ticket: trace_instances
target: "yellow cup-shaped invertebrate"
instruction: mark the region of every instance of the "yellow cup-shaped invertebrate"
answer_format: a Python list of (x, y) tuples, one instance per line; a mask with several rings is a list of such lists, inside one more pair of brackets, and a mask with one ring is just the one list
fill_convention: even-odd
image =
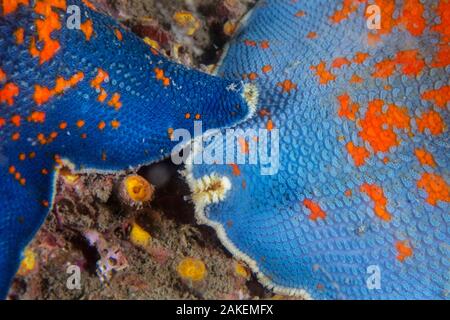
[(144, 178), (138, 175), (129, 175), (124, 179), (123, 184), (127, 197), (134, 202), (144, 202), (149, 201), (152, 199), (154, 191), (154, 187)]
[(191, 12), (185, 11), (177, 11), (173, 16), (174, 21), (175, 21), (178, 26), (183, 28), (188, 36), (192, 36), (199, 29), (201, 25), (201, 23), (198, 18), (195, 17)]
[(178, 264), (177, 269), (178, 274), (184, 279), (194, 281), (200, 281), (204, 279), (207, 273), (205, 263), (199, 259), (193, 258), (187, 257), (189, 258), (185, 258)]
[(59, 174), (64, 178), (65, 182), (70, 183), (68, 184), (73, 184), (78, 181), (79, 177), (79, 175), (72, 173), (72, 172), (69, 168), (65, 167), (63, 167), (59, 170)]
[(136, 223), (133, 223), (132, 226), (130, 234), (130, 239), (133, 244), (140, 246), (146, 246), (150, 243), (152, 238), (150, 234)]
[(248, 270), (242, 263), (236, 261), (234, 270), (237, 275), (243, 278), (248, 279), (250, 275), (249, 271)]
[(33, 271), (36, 266), (36, 256), (34, 252), (30, 249), (26, 249), (24, 252), (24, 256), (21, 262), (18, 272), (18, 274), (24, 276), (28, 274), (32, 271)]

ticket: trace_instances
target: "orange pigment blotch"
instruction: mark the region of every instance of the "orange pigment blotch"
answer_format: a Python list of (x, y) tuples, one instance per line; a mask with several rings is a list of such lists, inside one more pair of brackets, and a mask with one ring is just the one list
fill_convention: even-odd
[(346, 148), (349, 154), (352, 156), (355, 166), (360, 167), (358, 166), (364, 165), (366, 160), (370, 155), (370, 154), (365, 147), (363, 147), (355, 146), (353, 142), (349, 142), (348, 144), (347, 142)]
[(282, 82), (277, 83), (277, 87), (278, 86), (282, 88), (282, 93), (290, 93), (290, 91), (295, 90), (297, 90), (297, 84), (293, 83), (291, 80), (287, 79)]
[(230, 164), (230, 165), (232, 169), (232, 174), (235, 176), (239, 176), (241, 173), (238, 165), (233, 163), (234, 164)]
[(253, 81), (257, 79), (258, 78), (258, 74), (254, 72), (252, 72), (247, 75), (249, 80)]
[(243, 41), (245, 42), (244, 43), (246, 46), (255, 47), (257, 46), (257, 43), (256, 42), (252, 40), (247, 39)]
[(318, 219), (324, 219), (326, 218), (326, 214), (318, 204), (310, 199), (307, 199), (303, 200), (303, 205), (310, 211), (310, 215), (307, 217), (311, 220), (315, 221)]
[(353, 74), (349, 82), (353, 84), (359, 84), (363, 82), (364, 81), (363, 78), (362, 78), (359, 76), (355, 74)]
[(266, 124), (266, 129), (269, 131), (273, 130), (273, 129), (275, 126), (272, 120), (270, 119), (269, 119)]
[(37, 105), (41, 105), (49, 101), (54, 96), (62, 94), (67, 90), (77, 85), (81, 81), (83, 80), (84, 76), (83, 72), (78, 72), (67, 80), (62, 77), (58, 77), (55, 82), (55, 86), (53, 89), (45, 87), (39, 85), (35, 85), (35, 90), (33, 96), (34, 101)]
[(440, 34), (441, 38), (441, 43), (449, 43), (450, 41), (450, 27), (449, 29), (450, 21), (450, 1), (446, 0), (440, 0), (438, 5), (435, 10), (440, 19), (440, 23), (432, 27), (431, 30)]
[[(375, 0), (374, 4), (380, 8), (381, 12), (381, 28), (378, 30), (374, 30), (368, 34), (368, 44), (373, 45), (381, 40), (381, 36), (390, 34), (395, 26), (399, 23), (393, 18), (396, 7), (395, 1), (389, 0)], [(365, 18), (368, 18), (367, 13)]]
[(369, 102), (365, 117), (360, 122), (362, 129), (359, 133), (359, 135), (363, 140), (368, 142), (372, 148), (374, 152), (388, 152), (390, 148), (399, 145), (399, 141), (397, 139), (397, 135), (394, 131), (394, 128), (408, 130), (410, 130), (410, 119), (407, 108), (402, 108), (392, 104), (389, 105), (385, 113), (382, 112), (384, 101), (380, 99), (376, 99)]
[(18, 28), (14, 33), (15, 41), (16, 39), (16, 44), (19, 45), (23, 44), (24, 40), (24, 28)]
[(51, 35), (55, 31), (61, 29), (60, 15), (53, 10), (54, 7), (66, 11), (66, 0), (37, 0), (34, 9), (35, 13), (42, 17), (40, 19), (36, 19), (35, 24), (38, 37), (38, 41), (43, 43), (42, 50), (38, 50), (35, 44), (36, 40), (33, 38), (30, 50), (31, 56), (39, 56), (39, 62), (42, 64), (52, 59), (60, 49), (60, 45), (58, 41), (53, 39)]
[(6, 124), (6, 120), (5, 119), (0, 117), (0, 128), (4, 126)]
[(109, 100), (108, 105), (113, 107), (117, 110), (121, 108), (122, 104), (120, 101), (120, 97), (121, 97), (119, 93), (114, 93), (111, 99)]
[(351, 63), (347, 58), (343, 57), (339, 57), (335, 59), (334, 59), (331, 65), (332, 68), (340, 68), (345, 65), (349, 65)]
[(301, 10), (299, 12), (298, 10), (295, 14), (295, 17), (301, 17), (305, 16), (305, 12)]
[(435, 68), (445, 67), (449, 65), (450, 65), (450, 45), (447, 43), (443, 44), (438, 45), (438, 49), (433, 59), (431, 66)]
[(450, 101), (450, 85), (446, 85), (438, 89), (433, 89), (426, 91), (421, 95), (422, 99), (426, 100), (431, 101), (437, 106), (443, 109), (445, 109), (447, 105)]
[(118, 40), (121, 41), (123, 40), (123, 36), (120, 30), (118, 29), (114, 29), (114, 33)]
[(445, 130), (445, 124), (440, 114), (433, 110), (431, 110), (426, 112), (422, 113), (421, 117), (416, 118), (416, 121), (418, 129), (420, 133), (424, 133), (425, 129), (428, 129), (432, 135), (437, 135), (442, 134)]
[(14, 104), (14, 97), (18, 96), (20, 91), (18, 86), (16, 84), (9, 82), (11, 83), (6, 83), (3, 88), (0, 89), (0, 103), (5, 103), (11, 106)]
[(408, 30), (410, 34), (417, 37), (422, 35), (424, 30), (426, 26), (426, 22), (423, 16), (424, 11), (424, 7), (422, 3), (418, 0), (405, 0), (401, 15), (399, 21), (399, 23), (403, 25)]
[(309, 39), (313, 39), (317, 38), (317, 33), (315, 32), (310, 32), (307, 34), (307, 38)]
[(417, 187), (424, 190), (428, 195), (426, 201), (431, 205), (436, 206), (438, 201), (446, 202), (450, 202), (450, 187), (444, 179), (444, 178), (437, 174), (431, 173), (423, 173), (421, 177), (417, 183)]
[(13, 125), (17, 127), (19, 127), (21, 124), (21, 120), (22, 120), (20, 115), (13, 115), (10, 120)]
[(99, 90), (101, 89), (100, 85), (106, 80), (109, 79), (109, 74), (105, 71), (102, 69), (98, 68), (97, 74), (95, 78), (90, 82), (91, 87), (95, 88), (95, 89)]
[(97, 10), (95, 6), (88, 0), (82, 0), (83, 3), (89, 8), (96, 11)]
[(121, 123), (117, 120), (112, 120), (111, 122), (111, 126), (114, 130), (115, 129), (119, 128), (120, 124)]
[(406, 51), (401, 51), (397, 53), (396, 58), (396, 63), (401, 65), (401, 70), (404, 75), (413, 76), (418, 76), (425, 66), (425, 62), (417, 50), (404, 50)]
[(7, 78), (6, 79), (6, 74), (0, 67), (0, 82), (5, 82)]
[(423, 148), (416, 148), (414, 151), (416, 156), (419, 161), (421, 165), (428, 165), (432, 167), (435, 167), (436, 165), (433, 155)]
[(321, 61), (318, 65), (309, 67), (311, 70), (315, 71), (315, 72), (319, 79), (319, 83), (323, 85), (326, 85), (327, 83), (336, 79), (336, 76), (327, 70), (326, 69), (326, 63), (323, 61)]
[(19, 6), (19, 5), (23, 5), (28, 6), (29, 4), (29, 0), (2, 0), (2, 4), (3, 14), (5, 16), (12, 13), (16, 11)]
[(365, 183), (360, 187), (360, 191), (366, 193), (371, 199), (374, 203), (374, 211), (376, 216), (382, 220), (386, 221), (390, 221), (392, 217), (390, 213), (386, 210), (387, 200), (385, 196), (383, 189), (379, 186), (375, 184), (369, 184)]
[(154, 72), (157, 80), (163, 81), (162, 82), (164, 86), (169, 86), (170, 84), (170, 78), (166, 77), (163, 70), (159, 68), (154, 68)]
[(375, 67), (375, 71), (372, 73), (372, 77), (377, 78), (386, 78), (390, 76), (394, 73), (396, 65), (395, 61), (387, 59), (386, 59), (375, 64), (374, 69)]
[(357, 10), (359, 5), (367, 0), (343, 0), (342, 7), (342, 9), (338, 10), (336, 10), (330, 18), (331, 22), (335, 24), (337, 24), (349, 18), (349, 16)]
[(359, 109), (359, 105), (356, 103), (351, 101), (350, 96), (346, 93), (343, 94), (337, 97), (340, 107), (338, 112), (338, 116), (342, 118), (346, 118), (352, 121), (355, 121), (356, 117), (356, 113), (357, 113)]
[(241, 153), (246, 154), (250, 153), (249, 152), (249, 144), (244, 138), (240, 137), (238, 140), (239, 146), (240, 144), (240, 149)]
[(344, 193), (346, 197), (351, 197), (352, 195), (352, 190), (350, 189), (346, 189)]
[(265, 40), (261, 42), (260, 47), (263, 49), (268, 49), (270, 46), (270, 44), (268, 40)]
[(272, 71), (272, 66), (270, 65), (266, 65), (261, 68), (261, 69), (263, 73), (267, 73), (271, 71)]
[(100, 121), (98, 124), (98, 128), (99, 130), (103, 130), (106, 126), (106, 123), (104, 121)]
[(400, 262), (404, 262), (405, 259), (413, 256), (413, 250), (409, 245), (407, 241), (397, 241), (395, 245), (396, 249), (398, 253), (397, 257), (396, 257)]
[(91, 38), (94, 30), (93, 29), (93, 24), (92, 20), (88, 19), (88, 20), (81, 24), (80, 28), (81, 30), (84, 34), (87, 41), (90, 41)]
[(369, 56), (369, 54), (368, 53), (358, 52), (357, 52), (354, 57), (353, 60), (354, 63), (358, 64), (362, 64)]

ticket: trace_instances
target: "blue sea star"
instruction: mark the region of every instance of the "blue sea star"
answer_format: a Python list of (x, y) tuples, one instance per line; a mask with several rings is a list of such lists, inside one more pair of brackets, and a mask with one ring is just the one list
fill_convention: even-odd
[(0, 6), (0, 203), (2, 207), (0, 218), (0, 297), (5, 296), (11, 280), (19, 264), (21, 253), (45, 218), (52, 204), (55, 173), (59, 165), (67, 159), (75, 170), (116, 171), (151, 163), (169, 155), (174, 144), (169, 137), (175, 128), (185, 128), (193, 132), (193, 119), (202, 119), (205, 129), (219, 128), (235, 124), (251, 114), (253, 109), (254, 89), (240, 81), (224, 80), (172, 63), (109, 17), (97, 11), (93, 4), (87, 0), (1, 0)]
[[(449, 145), (448, 141), (450, 73), (449, 1), (372, 1), (376, 6), (365, 12), (369, 1), (324, 1), (261, 0), (242, 24), (218, 72), (228, 78), (244, 77), (258, 85), (260, 93), (259, 115), (237, 126), (238, 129), (278, 129), (280, 138), (279, 169), (271, 175), (262, 175), (258, 165), (243, 164), (189, 165), (185, 172), (192, 191), (198, 220), (215, 228), (224, 245), (253, 269), (264, 284), (278, 292), (322, 299), (355, 299), (448, 298), (449, 283)], [(260, 137), (240, 136), (241, 152), (251, 154), (252, 143)], [(224, 150), (224, 144), (231, 148), (236, 143), (211, 138), (207, 144), (210, 149)], [(210, 185), (211, 176), (226, 189), (218, 199)], [(369, 17), (378, 10), (381, 14), (381, 26), (377, 27), (377, 20)]]

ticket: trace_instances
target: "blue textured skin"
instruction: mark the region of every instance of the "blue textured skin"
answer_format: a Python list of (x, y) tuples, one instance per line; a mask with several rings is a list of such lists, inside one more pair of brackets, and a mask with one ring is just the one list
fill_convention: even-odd
[[(429, 68), (441, 35), (429, 30), (439, 20), (434, 9), (438, 1), (426, 1), (425, 14), (428, 26), (419, 39), (398, 26), (391, 34), (382, 36), (382, 41), (373, 46), (368, 46), (363, 6), (338, 24), (331, 24), (329, 17), (342, 6), (342, 1), (318, 1), (264, 0), (259, 2), (231, 45), (218, 74), (232, 78), (255, 71), (259, 76), (255, 81), (260, 90), (260, 106), (268, 110), (275, 127), (280, 130), (280, 168), (277, 174), (262, 176), (258, 165), (239, 165), (240, 175), (234, 175), (230, 165), (194, 165), (192, 173), (195, 179), (214, 173), (228, 177), (233, 185), (224, 200), (206, 207), (203, 213), (209, 224), (225, 230), (224, 242), (227, 248), (245, 260), (264, 276), (266, 285), (277, 287), (282, 292), (304, 289), (315, 299), (448, 299), (449, 281), (449, 202), (439, 201), (434, 205), (427, 203), (427, 193), (416, 184), (425, 172), (441, 175), (448, 185), (449, 179), (448, 102), (442, 109), (419, 97), (425, 90), (436, 89), (449, 84), (450, 67)], [(336, 97), (345, 92), (361, 106), (355, 117), (360, 120), (366, 114), (368, 101), (377, 98), (406, 107), (411, 118), (412, 136), (403, 130), (394, 129), (401, 142), (386, 153), (374, 154), (369, 144), (363, 142), (358, 133), (361, 129), (358, 123), (338, 116), (339, 105)], [(404, 76), (397, 70), (387, 80), (371, 78), (375, 63), (394, 56), (398, 50), (419, 49), (427, 64), (418, 77)], [(338, 77), (322, 86), (310, 66), (326, 61), (328, 70), (333, 59), (343, 56), (351, 59), (358, 51), (370, 53), (362, 65), (354, 63), (331, 71)], [(363, 183), (376, 184), (383, 188), (392, 220), (387, 223), (374, 215), (374, 202), (359, 189)], [(432, 136), (429, 131), (419, 132), (414, 118), (429, 110), (438, 112), (446, 124), (445, 132)], [(345, 146), (350, 141), (371, 151), (365, 165), (356, 167)], [(370, 275), (367, 271), (369, 265), (379, 266), (381, 273), (381, 289), (369, 290), (365, 283)], [(313, 199), (327, 214), (326, 219), (308, 220), (310, 211), (302, 204), (304, 199)], [(433, 154), (437, 167), (421, 165), (414, 154), (414, 148), (424, 148)], [(254, 117), (237, 128), (266, 128), (269, 115)], [(397, 241), (407, 241), (414, 254), (400, 262), (395, 245)], [(284, 94), (277, 84), (287, 79), (292, 80), (299, 88)], [(350, 76), (355, 73), (364, 79), (363, 84), (349, 84)], [(261, 73), (261, 67), (269, 63), (273, 72)], [(266, 39), (271, 46), (263, 51), (259, 45)], [(312, 31), (317, 33), (317, 39), (308, 39), (307, 34)], [(306, 14), (301, 17), (294, 16), (300, 9)], [(348, 188), (353, 192), (351, 196), (343, 195)], [(385, 84), (390, 84), (393, 90), (384, 90)], [(246, 40), (255, 41), (256, 45), (247, 45)], [(397, 0), (397, 15), (402, 2)], [(382, 160), (387, 155), (390, 161), (385, 164)], [(213, 140), (217, 148), (222, 141)]]
[[(168, 136), (168, 128), (185, 128), (193, 132), (193, 119), (196, 114), (200, 115), (206, 129), (232, 125), (247, 116), (249, 109), (242, 97), (242, 83), (219, 79), (171, 62), (154, 52), (135, 35), (125, 30), (109, 17), (86, 7), (79, 1), (67, 1), (67, 5), (75, 4), (80, 6), (82, 22), (92, 19), (94, 32), (89, 42), (81, 30), (70, 30), (65, 27), (65, 11), (53, 8), (60, 16), (61, 30), (52, 32), (52, 38), (59, 41), (61, 48), (51, 60), (42, 64), (29, 51), (31, 37), (36, 35), (35, 21), (41, 17), (32, 11), (35, 3), (31, 1), (29, 6), (21, 6), (13, 13), (0, 16), (0, 67), (6, 74), (6, 80), (0, 83), (0, 90), (6, 83), (13, 82), (21, 89), (11, 106), (6, 103), (0, 103), (0, 115), (6, 122), (0, 129), (0, 297), (5, 296), (11, 280), (18, 267), (21, 253), (45, 218), (49, 208), (42, 205), (42, 200), (52, 204), (55, 154), (72, 162), (76, 169), (121, 170), (156, 161), (168, 155), (175, 142), (171, 142)], [(33, 100), (35, 84), (54, 89), (57, 77), (62, 76), (67, 80), (78, 71), (84, 72), (84, 79), (75, 86), (39, 105)], [(109, 81), (101, 84), (108, 94), (107, 100), (102, 104), (96, 99), (99, 94), (89, 83), (97, 74), (97, 67), (109, 72)], [(45, 123), (28, 123), (27, 118), (32, 111), (46, 111)], [(163, 86), (162, 81), (155, 78), (154, 67), (161, 68), (170, 80), (170, 86)], [(117, 110), (107, 104), (114, 92), (120, 92), (122, 107)], [(42, 144), (37, 141), (37, 135), (42, 132), (47, 138), (52, 131), (59, 134), (52, 143)], [(13, 34), (19, 26), (24, 28), (24, 43), (18, 46)], [(9, 171), (11, 165), (27, 181), (22, 186)], [(9, 121), (14, 114), (22, 117), (21, 125), (17, 127)], [(121, 123), (117, 129), (111, 128), (110, 121), (115, 119)], [(114, 29), (119, 29), (123, 36), (122, 42), (114, 34)], [(20, 139), (14, 142), (11, 137), (14, 132), (20, 132)], [(106, 121), (106, 127), (100, 131), (97, 126), (100, 121)], [(59, 129), (60, 121), (67, 121), (67, 128)], [(76, 124), (81, 118), (86, 124), (80, 129)], [(26, 160), (19, 160), (19, 153), (26, 153)], [(229, 90), (229, 84), (236, 84), (236, 90)], [(40, 173), (43, 168), (50, 172), (46, 175)], [(33, 160), (29, 156), (30, 152), (36, 152)], [(192, 115), (190, 119), (185, 118), (186, 112)], [(37, 43), (38, 50), (43, 44)]]

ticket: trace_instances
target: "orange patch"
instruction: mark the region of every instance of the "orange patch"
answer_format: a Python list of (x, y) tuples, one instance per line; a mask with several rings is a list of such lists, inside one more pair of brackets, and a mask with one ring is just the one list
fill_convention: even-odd
[(89, 8), (93, 10), (96, 10), (96, 7), (88, 0), (82, 0), (83, 3)]
[(307, 34), (307, 38), (309, 39), (313, 39), (317, 38), (317, 33), (315, 32), (310, 32)]
[(239, 168), (237, 164), (230, 164), (230, 165), (232, 168), (232, 172), (234, 176), (239, 176), (241, 173)]
[(93, 29), (93, 25), (92, 20), (89, 19), (82, 23), (80, 27), (81, 30), (84, 34), (87, 41), (90, 41), (91, 38), (94, 30)]
[(392, 75), (395, 70), (396, 65), (395, 61), (387, 59), (379, 62), (375, 64), (374, 69), (375, 67), (375, 71), (372, 73), (372, 77), (377, 78), (386, 78)]
[(448, 44), (440, 44), (432, 62), (431, 66), (435, 68), (444, 67), (450, 65), (450, 45)]
[(262, 70), (263, 73), (267, 73), (271, 71), (272, 71), (272, 66), (270, 65), (267, 65), (263, 66), (261, 70)]
[(362, 129), (359, 133), (359, 136), (365, 141), (367, 141), (375, 152), (388, 152), (390, 148), (399, 145), (396, 134), (393, 128), (410, 130), (410, 118), (407, 109), (399, 107), (393, 104), (389, 105), (385, 113), (382, 112), (382, 108), (384, 104), (384, 100), (376, 99), (370, 102), (364, 118), (360, 122)]
[(363, 63), (369, 56), (369, 54), (367, 53), (359, 52), (358, 51), (353, 59), (353, 61), (354, 63), (359, 64)]
[(358, 84), (363, 82), (364, 81), (363, 78), (362, 78), (359, 76), (355, 74), (353, 74), (349, 82), (353, 84)]
[(439, 113), (433, 110), (431, 110), (426, 112), (422, 113), (421, 117), (417, 118), (416, 117), (416, 121), (419, 132), (424, 133), (425, 129), (429, 129), (430, 133), (433, 135), (438, 135), (443, 133), (445, 129), (445, 124), (442, 118)]
[(267, 49), (271, 46), (270, 45), (269, 41), (265, 40), (261, 42), (260, 47), (263, 49)]
[(428, 165), (432, 167), (435, 167), (436, 165), (433, 155), (426, 150), (427, 149), (416, 148), (414, 151), (417, 158), (422, 165)]
[(444, 178), (437, 174), (431, 173), (423, 173), (421, 177), (417, 183), (417, 187), (426, 191), (428, 195), (426, 200), (430, 205), (436, 206), (438, 200), (439, 201), (446, 202), (450, 202), (450, 187), (444, 179)]
[(248, 74), (248, 79), (252, 81), (256, 80), (258, 78), (258, 74), (254, 72), (252, 72)]
[(310, 215), (307, 217), (311, 220), (315, 221), (318, 219), (324, 219), (326, 218), (326, 214), (317, 203), (309, 199), (305, 199), (304, 201), (303, 199), (303, 205), (310, 211)]
[(337, 97), (338, 102), (339, 100), (340, 108), (338, 112), (338, 116), (342, 118), (344, 117), (352, 121), (356, 120), (356, 113), (357, 113), (359, 109), (359, 105), (356, 103), (352, 102), (348, 94), (346, 93), (345, 93)]
[(23, 5), (28, 6), (29, 4), (29, 0), (3, 0), (2, 3), (3, 15), (5, 16), (12, 13), (16, 11), (19, 5)]
[(33, 96), (34, 101), (37, 105), (41, 105), (47, 102), (51, 98), (56, 95), (64, 93), (68, 89), (77, 85), (84, 78), (84, 74), (82, 72), (78, 72), (66, 81), (63, 77), (58, 77), (55, 82), (55, 87), (52, 89), (38, 85), (35, 85), (35, 90)]
[(316, 74), (319, 78), (319, 83), (323, 85), (327, 84), (327, 83), (336, 79), (336, 76), (327, 70), (326, 69), (326, 63), (323, 61), (316, 66), (311, 66), (310, 69), (316, 72)]
[(419, 0), (405, 0), (401, 16), (398, 22), (404, 25), (411, 35), (416, 36), (421, 36), (426, 26), (426, 22), (423, 16), (424, 11), (424, 7)]
[(275, 127), (273, 122), (270, 118), (267, 122), (266, 127), (267, 130), (270, 131)]
[(23, 28), (19, 28), (14, 32), (14, 36), (16, 40), (16, 44), (19, 45), (23, 44), (24, 40), (24, 30)]
[(305, 12), (301, 10), (295, 13), (295, 17), (301, 17), (305, 16)]
[(397, 241), (395, 245), (398, 254), (396, 258), (401, 262), (402, 262), (407, 258), (412, 256), (413, 254), (413, 250), (408, 244), (406, 241)]
[(123, 40), (123, 36), (120, 30), (118, 29), (114, 29), (114, 33), (119, 41), (122, 41)]
[(330, 18), (331, 22), (335, 24), (337, 24), (349, 18), (350, 15), (357, 10), (359, 5), (363, 2), (365, 2), (365, 0), (343, 0), (342, 9), (338, 10), (336, 10)]
[(347, 58), (343, 57), (339, 57), (335, 59), (334, 59), (331, 65), (332, 68), (340, 68), (345, 65), (349, 65), (350, 63), (350, 62)]
[(291, 90), (297, 90), (297, 84), (293, 83), (291, 80), (287, 79), (282, 82), (277, 83), (277, 87), (278, 86), (282, 88), (282, 92), (290, 93)]
[(450, 85), (446, 85), (438, 89), (433, 90), (433, 89), (426, 91), (421, 95), (422, 99), (426, 100), (431, 101), (437, 106), (443, 109), (445, 109), (446, 105), (450, 102)]
[(6, 74), (0, 67), (0, 82), (2, 82), (6, 81)]
[(419, 54), (418, 50), (404, 50), (406, 51), (401, 51), (397, 53), (396, 58), (396, 62), (402, 66), (402, 73), (409, 76), (416, 76), (420, 74), (425, 65), (423, 58)]
[(99, 122), (98, 127), (99, 130), (103, 130), (106, 126), (106, 123), (104, 121), (100, 121), (102, 122)]
[(117, 110), (121, 108), (122, 104), (120, 101), (120, 94), (118, 93), (114, 93), (111, 99), (109, 100), (108, 105), (113, 107)]
[(14, 126), (19, 127), (21, 124), (21, 119), (20, 115), (13, 115), (10, 120), (11, 122)]
[(6, 103), (10, 106), (14, 105), (14, 97), (17, 97), (20, 91), (18, 86), (16, 84), (12, 83), (8, 83), (4, 85), (4, 86), (0, 91), (0, 103)]
[(66, 0), (37, 0), (34, 9), (35, 13), (43, 17), (43, 19), (36, 19), (35, 24), (38, 37), (38, 41), (43, 42), (42, 50), (38, 50), (35, 45), (35, 41), (34, 37), (30, 49), (30, 53), (34, 56), (39, 56), (40, 65), (52, 59), (59, 50), (60, 49), (60, 45), (58, 41), (53, 39), (51, 35), (54, 31), (61, 29), (60, 15), (51, 9), (54, 7), (66, 11)]
[(161, 80), (164, 86), (169, 86), (170, 84), (170, 78), (166, 77), (164, 74), (164, 70), (163, 70), (159, 68), (154, 68), (155, 75), (157, 80)]
[(369, 45), (373, 45), (381, 40), (381, 36), (390, 34), (395, 26), (397, 25), (397, 21), (393, 17), (395, 9), (395, 2), (391, 0), (375, 0), (375, 4), (380, 8), (381, 12), (381, 27), (379, 30), (375, 30), (368, 34), (368, 41)]
[(390, 213), (386, 210), (387, 200), (381, 187), (375, 184), (369, 184), (365, 183), (360, 187), (360, 191), (366, 193), (371, 199), (374, 203), (374, 211), (377, 217), (378, 217), (382, 220), (386, 221), (390, 221), (392, 217)]
[(248, 39), (244, 41), (244, 44), (247, 46), (256, 47), (257, 45), (257, 43), (255, 41), (249, 40)]
[(447, 0), (440, 0), (438, 5), (436, 8), (436, 12), (437, 14), (440, 18), (440, 23), (432, 27), (431, 30), (436, 32), (440, 34), (441, 36), (441, 41), (442, 43), (446, 43), (450, 42), (450, 27), (449, 29), (450, 21), (450, 2)]
[(240, 146), (241, 152), (242, 153), (244, 154), (248, 154), (249, 152), (249, 144), (244, 138), (240, 137), (238, 140)]
[(4, 126), (6, 124), (6, 120), (5, 119), (0, 117), (0, 128)]
[(117, 120), (112, 120), (111, 123), (112, 128), (116, 129), (120, 126), (120, 122)]
[(366, 160), (370, 155), (370, 154), (365, 147), (354, 146), (353, 142), (348, 142), (346, 146), (348, 153), (352, 156), (355, 166), (360, 167), (358, 166), (364, 165)]
[(90, 84), (91, 86), (92, 87), (98, 90), (100, 90), (100, 86), (105, 80), (109, 78), (109, 74), (105, 71), (102, 69), (98, 68), (96, 77), (92, 80)]

